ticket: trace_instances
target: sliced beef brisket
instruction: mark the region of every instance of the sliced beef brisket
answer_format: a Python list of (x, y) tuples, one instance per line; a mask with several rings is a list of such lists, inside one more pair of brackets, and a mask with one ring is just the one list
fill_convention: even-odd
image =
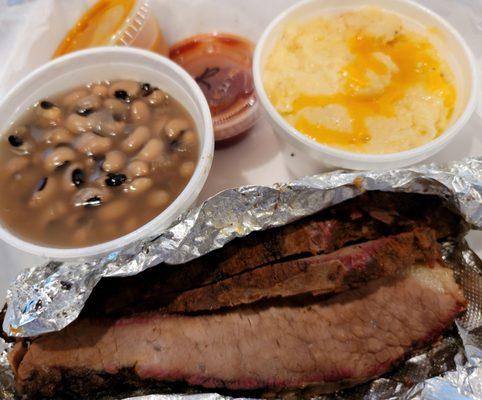
[(338, 292), (362, 285), (371, 280), (399, 273), (408, 267), (417, 263), (426, 263), (431, 265), (441, 258), (434, 231), (427, 228), (418, 228), (413, 231), (399, 234), (345, 247), (332, 253), (293, 260), (261, 267), (232, 277), (213, 284), (172, 295), (166, 294), (163, 300), (159, 294), (159, 306), (164, 311), (182, 313), (210, 310), (252, 303), (266, 298), (285, 297), (306, 294), (318, 295)]
[(387, 235), (410, 231), (417, 227), (430, 227), (436, 232), (437, 238), (458, 235), (457, 228), (460, 224), (457, 216), (444, 207), (437, 197), (396, 193), (370, 192), (363, 195), (286, 226), (253, 233), (244, 238), (236, 239), (220, 249), (185, 264), (172, 266), (160, 265), (135, 276), (123, 278), (113, 278), (102, 280), (91, 295), (84, 310), (84, 315), (124, 315), (145, 310), (155, 310), (165, 303), (166, 292), (171, 299), (180, 292), (212, 284), (269, 263), (314, 255), (329, 253), (350, 244), (380, 238)]
[(27, 349), (19, 343), (10, 356), (15, 368), (18, 391), (33, 399), (40, 396), (57, 397), (63, 392), (75, 393), (81, 398), (87, 398), (88, 394), (109, 387), (118, 373), (131, 370), (132, 384), (140, 386), (154, 380), (162, 382), (182, 382), (211, 389), (226, 388), (233, 390), (267, 389), (272, 390), (315, 386), (326, 392), (364, 382), (383, 374), (406, 357), (410, 351), (429, 343), (445, 329), (465, 306), (465, 300), (449, 269), (441, 267), (429, 268), (421, 266), (407, 270), (405, 276), (374, 281), (358, 289), (344, 292), (327, 300), (300, 306), (283, 303), (276, 306), (256, 307), (249, 306), (227, 312), (198, 316), (169, 316), (151, 313), (116, 320), (102, 319), (80, 319), (63, 330), (34, 339)]

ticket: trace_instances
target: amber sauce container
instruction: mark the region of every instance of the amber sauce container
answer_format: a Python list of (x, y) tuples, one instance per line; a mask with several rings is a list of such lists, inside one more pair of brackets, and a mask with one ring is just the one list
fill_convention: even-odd
[(115, 45), (133, 46), (153, 51), (163, 55), (168, 55), (168, 48), (158, 24), (151, 10), (149, 0), (100, 0), (88, 9), (67, 34), (54, 53), (53, 58), (75, 51), (91, 47)]

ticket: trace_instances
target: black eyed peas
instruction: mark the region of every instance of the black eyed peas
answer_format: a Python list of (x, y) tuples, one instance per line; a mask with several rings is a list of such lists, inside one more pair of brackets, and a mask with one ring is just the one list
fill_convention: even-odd
[(60, 107), (51, 102), (43, 100), (36, 106), (37, 120), (37, 125), (41, 128), (58, 126), (61, 123), (63, 114)]
[(117, 120), (122, 121), (127, 119), (129, 115), (129, 108), (127, 104), (120, 100), (113, 98), (109, 98), (104, 101), (104, 107), (109, 110), (112, 114), (114, 119)]
[(135, 177), (147, 176), (150, 172), (150, 168), (149, 163), (139, 160), (134, 160), (129, 163), (127, 170), (128, 175), (131, 179)]
[(189, 124), (187, 120), (180, 118), (174, 118), (169, 121), (165, 126), (165, 131), (167, 136), (171, 139), (178, 139), (184, 133), (189, 129)]
[(103, 97), (104, 98), (108, 96), (109, 92), (109, 90), (107, 86), (101, 84), (91, 85), (91, 93), (97, 96)]
[(162, 138), (164, 135), (165, 137), (164, 129), (166, 125), (169, 120), (169, 116), (165, 115), (161, 115), (156, 117), (152, 125), (152, 131), (154, 136)]
[(140, 160), (150, 162), (154, 161), (163, 155), (165, 150), (165, 146), (161, 139), (153, 138), (148, 141), (140, 151), (136, 157)]
[(102, 169), (107, 172), (118, 172), (124, 169), (127, 162), (127, 158), (125, 154), (121, 151), (117, 150), (112, 150), (107, 153), (104, 161), (102, 165)]
[(88, 96), (90, 91), (86, 88), (79, 88), (78, 90), (74, 90), (63, 96), (59, 103), (62, 106), (68, 109), (73, 109), (75, 105), (80, 99)]
[(65, 146), (61, 146), (54, 149), (51, 153), (46, 156), (44, 165), (45, 169), (49, 172), (53, 172), (55, 169), (75, 160), (77, 158), (77, 154), (72, 148)]
[(109, 89), (109, 93), (111, 97), (114, 97), (128, 102), (135, 98), (140, 94), (141, 88), (138, 82), (125, 80), (123, 81), (119, 81), (111, 85)]
[(169, 100), (169, 98), (164, 92), (159, 89), (156, 89), (151, 91), (151, 93), (146, 96), (146, 98), (149, 104), (155, 106), (164, 105), (162, 104), (167, 104)]
[(126, 191), (135, 195), (138, 195), (146, 192), (153, 186), (153, 182), (151, 178), (145, 177), (140, 177), (133, 180), (128, 187)]
[(103, 102), (101, 97), (96, 95), (90, 95), (80, 98), (76, 103), (76, 113), (82, 116), (87, 116), (97, 110), (101, 107)]
[(83, 188), (76, 192), (73, 198), (73, 205), (76, 207), (83, 207), (88, 208), (93, 207), (97, 207), (108, 202), (112, 198), (112, 193), (108, 189), (101, 187), (97, 187), (93, 186), (91, 187)]
[(24, 126), (18, 126), (20, 127), (13, 128), (6, 138), (8, 142), (10, 150), (14, 153), (20, 155), (28, 155), (32, 153), (35, 146), (34, 142), (30, 138), (30, 134), (29, 130)]
[(196, 146), (197, 144), (198, 139), (196, 133), (191, 130), (189, 130), (182, 135), (181, 142), (186, 148), (188, 148), (192, 146)]
[(83, 116), (76, 114), (78, 113), (73, 113), (68, 116), (65, 122), (65, 128), (71, 132), (77, 134), (88, 132), (92, 129), (92, 120)]
[(139, 123), (146, 124), (150, 122), (151, 116), (150, 106), (143, 101), (141, 100), (137, 100), (132, 103), (130, 110), (131, 118), (132, 121)]
[(42, 137), (43, 142), (48, 145), (52, 145), (55, 146), (61, 144), (67, 144), (73, 141), (75, 135), (64, 127), (58, 127), (45, 131)]
[(75, 148), (86, 155), (92, 155), (96, 156), (103, 155), (109, 151), (113, 146), (113, 141), (109, 138), (100, 136), (95, 134), (91, 132), (87, 132), (79, 137), (74, 144)]
[(120, 173), (108, 173), (104, 180), (106, 186), (115, 187), (117, 187), (122, 185), (126, 182), (127, 178), (128, 177), (124, 174)]
[(97, 112), (93, 114), (89, 118), (93, 132), (103, 136), (117, 136), (123, 134), (126, 126), (125, 122), (120, 120), (116, 120), (111, 112), (104, 110), (103, 111)]
[(157, 216), (180, 194), (193, 174), (198, 160), (198, 135), (192, 119), (180, 104), (158, 88), (148, 83), (123, 80), (112, 82), (99, 82), (70, 90), (69, 92), (38, 101), (21, 119), (2, 135), (0, 163), (4, 163), (0, 175), (0, 184), (5, 189), (0, 196), (0, 218), (16, 233), (36, 243), (60, 247), (80, 247), (106, 242), (133, 231)]
[(34, 149), (34, 145), (32, 141), (26, 141), (22, 139), (12, 135), (11, 134), (8, 138), (9, 143), (12, 147), (12, 152), (19, 155), (29, 155), (33, 153)]
[(14, 134), (12, 134), (8, 136), (8, 140), (10, 145), (17, 148), (22, 146), (24, 144), (24, 140), (19, 136)]
[(66, 168), (63, 174), (62, 179), (62, 183), (63, 189), (67, 192), (73, 192), (77, 189), (83, 186), (86, 180), (86, 175), (83, 164), (76, 162), (78, 163), (73, 163)]
[(140, 126), (135, 128), (133, 132), (129, 134), (127, 138), (121, 143), (121, 149), (127, 153), (131, 153), (136, 151), (143, 147), (143, 145), (151, 138), (151, 133), (148, 127), (144, 126)]

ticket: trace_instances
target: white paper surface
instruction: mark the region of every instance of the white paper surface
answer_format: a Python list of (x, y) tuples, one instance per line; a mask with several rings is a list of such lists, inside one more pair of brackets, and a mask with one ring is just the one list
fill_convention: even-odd
[[(0, 96), (4, 95), (16, 81), (33, 69), (48, 61), (61, 39), (82, 13), (95, 0), (0, 0)], [(214, 31), (222, 31), (240, 34), (256, 41), (265, 27), (277, 14), (298, 0), (151, 0), (153, 9), (169, 44), (193, 34)], [(279, 153), (279, 146), (267, 121), (262, 118), (243, 141), (229, 148), (216, 151), (212, 170), (200, 198), (202, 200), (223, 189), (248, 184), (270, 184), (294, 179), (287, 170)], [(420, 0), (420, 2), (443, 16), (459, 30), (474, 52), (478, 62), (479, 75), (482, 75), (482, 0)], [(432, 159), (440, 161), (459, 159), (469, 156), (482, 155), (482, 102), (480, 101), (477, 111), (456, 141)], [(42, 261), (38, 258), (22, 253), (0, 242), (0, 298), (4, 297), (8, 284), (21, 269)], [(482, 258), (482, 232), (474, 232), (469, 235), (471, 246)], [(480, 79), (479, 96), (482, 101), (482, 80)]]

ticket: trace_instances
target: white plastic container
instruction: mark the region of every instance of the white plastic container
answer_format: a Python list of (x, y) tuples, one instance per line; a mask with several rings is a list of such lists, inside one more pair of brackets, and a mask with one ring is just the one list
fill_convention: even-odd
[[(476, 103), (477, 79), (475, 59), (469, 48), (459, 33), (441, 17), (430, 10), (414, 2), (406, 0), (336, 0), (305, 0), (288, 9), (275, 18), (265, 30), (256, 47), (253, 64), (253, 76), (258, 97), (268, 116), (279, 139), (288, 168), (298, 176), (308, 175), (337, 167), (352, 169), (374, 169), (403, 167), (419, 162), (437, 153), (451, 142), (467, 122), (475, 109)], [(350, 152), (321, 144), (301, 133), (285, 121), (270, 102), (263, 85), (263, 69), (267, 57), (282, 33), (286, 24), (319, 16), (356, 9), (363, 6), (376, 6), (401, 15), (410, 28), (424, 33), (435, 45), (454, 71), (457, 91), (457, 102), (450, 126), (434, 140), (422, 146), (402, 152), (378, 155)]]
[(199, 160), (192, 178), (184, 189), (171, 205), (155, 218), (135, 231), (119, 238), (102, 244), (80, 248), (54, 248), (31, 243), (15, 235), (0, 223), (0, 238), (21, 250), (40, 256), (61, 260), (104, 255), (142, 238), (153, 235), (168, 227), (178, 216), (192, 205), (198, 196), (207, 178), (211, 166), (214, 149), (214, 138), (211, 117), (208, 105), (202, 92), (195, 81), (178, 65), (166, 58), (151, 52), (134, 48), (114, 47), (104, 47), (79, 51), (54, 60), (34, 71), (17, 84), (0, 102), (0, 133), (5, 134), (9, 125), (15, 121), (27, 108), (41, 99), (67, 90), (73, 87), (99, 80), (131, 79), (142, 82), (148, 82), (161, 88), (181, 103), (191, 115), (196, 125), (199, 134), (200, 146)]

